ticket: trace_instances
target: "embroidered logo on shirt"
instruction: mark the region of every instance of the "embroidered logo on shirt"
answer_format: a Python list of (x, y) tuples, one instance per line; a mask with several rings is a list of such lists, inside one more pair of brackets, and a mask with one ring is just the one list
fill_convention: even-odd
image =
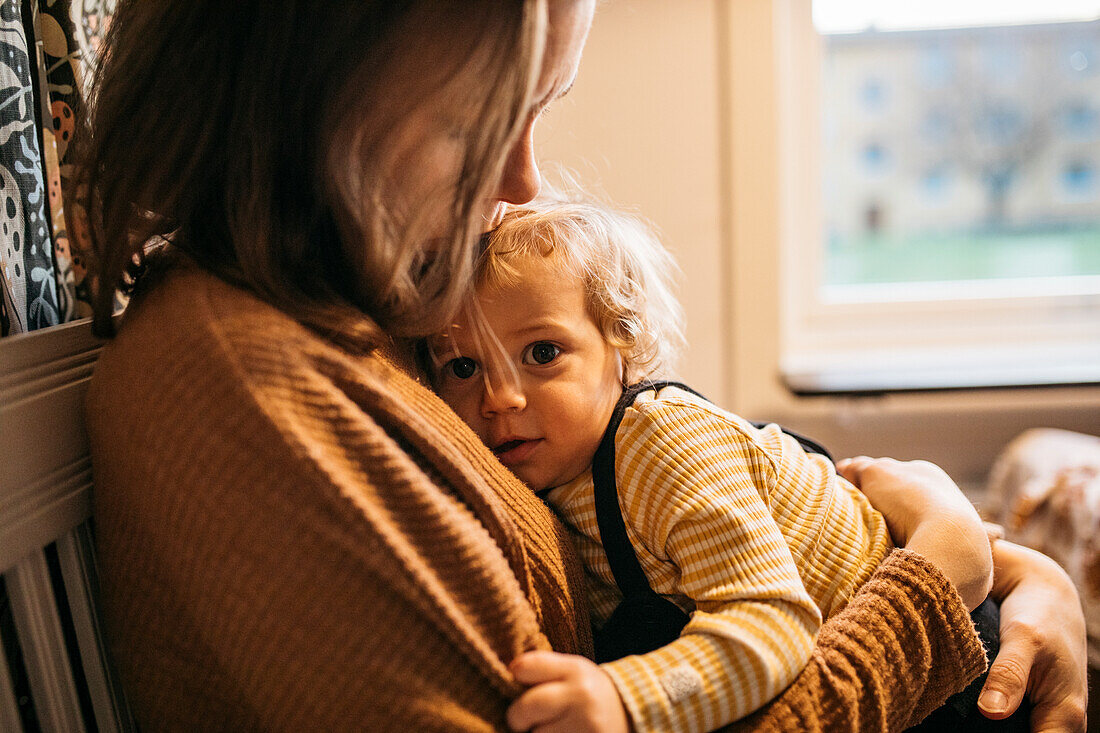
[(680, 665), (662, 675), (658, 680), (671, 702), (675, 703), (703, 691), (703, 681), (698, 671), (687, 665)]

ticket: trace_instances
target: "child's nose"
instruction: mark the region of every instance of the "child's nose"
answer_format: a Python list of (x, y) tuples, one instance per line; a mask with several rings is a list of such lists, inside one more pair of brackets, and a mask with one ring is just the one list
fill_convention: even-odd
[(497, 414), (522, 411), (526, 406), (526, 399), (521, 386), (511, 379), (499, 380), (486, 384), (483, 394), (482, 405), (482, 416), (487, 418)]

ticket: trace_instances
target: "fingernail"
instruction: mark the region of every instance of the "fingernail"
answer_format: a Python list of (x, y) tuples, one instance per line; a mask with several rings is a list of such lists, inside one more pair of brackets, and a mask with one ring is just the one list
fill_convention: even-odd
[(1008, 699), (1001, 691), (991, 690), (982, 694), (979, 700), (979, 707), (986, 711), (993, 713), (1001, 713), (1007, 709)]

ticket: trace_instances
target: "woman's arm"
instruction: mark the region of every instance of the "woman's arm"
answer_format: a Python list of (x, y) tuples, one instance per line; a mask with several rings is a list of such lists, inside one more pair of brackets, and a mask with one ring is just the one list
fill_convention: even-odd
[(964, 585), (975, 599), (988, 591), (991, 562), (988, 540), (977, 515), (945, 473), (930, 464), (859, 458), (839, 464), (840, 473), (861, 487), (886, 514), (894, 540), (910, 548), (892, 552), (847, 607), (823, 625), (811, 662), (793, 684), (778, 698), (755, 715), (732, 727), (736, 730), (786, 730), (831, 731), (900, 730), (926, 716), (985, 669), (985, 654), (956, 586)]
[[(991, 718), (1006, 718), (1017, 709), (1025, 693), (1034, 707), (1031, 716), (1033, 731), (1084, 730), (1087, 688), (1084, 618), (1075, 588), (1066, 574), (1051, 558), (1011, 543), (998, 541), (993, 544), (994, 578), (992, 594), (1001, 604), (1001, 649), (992, 666), (978, 706)], [(960, 588), (971, 585), (977, 598), (984, 571), (984, 559), (975, 564), (975, 550), (985, 546), (975, 535), (972, 522), (964, 521), (968, 512), (973, 512), (964, 496), (947, 479), (937, 467), (921, 462), (902, 463), (888, 459), (871, 460), (863, 457), (840, 462), (837, 468), (867, 493), (873, 504), (885, 514), (896, 541), (922, 553)], [(958, 525), (968, 527), (966, 534), (952, 530)]]
[(1026, 692), (1033, 707), (1031, 718), (1032, 731), (1084, 731), (1087, 694), (1085, 624), (1077, 593), (1069, 577), (1053, 560), (1035, 551), (1004, 541), (996, 541), (993, 546), (995, 578), (992, 594), (1001, 604), (1001, 649), (991, 667), (978, 705), (985, 715), (995, 719), (1005, 718), (1016, 710)]
[[(822, 626), (810, 662), (783, 693), (752, 715), (721, 730), (740, 732), (781, 731), (816, 733), (853, 733), (901, 730), (923, 718), (985, 670), (985, 653), (960, 597), (949, 580), (919, 553), (895, 549), (852, 599), (851, 603)], [(508, 711), (512, 730), (575, 730), (572, 719), (563, 718), (538, 728), (544, 719), (538, 710), (551, 694), (550, 687), (538, 704), (532, 697)], [(555, 695), (573, 700), (598, 687), (599, 668), (587, 662), (596, 673), (585, 682), (583, 673), (556, 677)], [(536, 653), (520, 659), (544, 663), (542, 667), (587, 664), (580, 658)], [(522, 681), (530, 684), (543, 680), (524, 671)], [(619, 720), (617, 730), (622, 730), (626, 721)]]

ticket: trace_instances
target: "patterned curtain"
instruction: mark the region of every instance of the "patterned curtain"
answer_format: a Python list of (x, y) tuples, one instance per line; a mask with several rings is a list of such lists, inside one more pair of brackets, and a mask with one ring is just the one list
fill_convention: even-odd
[(74, 113), (114, 8), (114, 0), (0, 0), (0, 230), (0, 289), (0, 336), (46, 327), (90, 314), (83, 237), (67, 224), (79, 221), (79, 217), (67, 216), (63, 182), (70, 176), (69, 145), (74, 129)]
[(29, 53), (23, 11), (15, 0), (0, 0), (0, 204), (0, 227), (3, 233), (3, 264), (5, 292), (4, 324), (6, 332), (20, 332), (57, 324), (59, 320), (56, 278), (51, 240), (46, 213), (45, 189), (39, 144), (34, 83), (38, 61)]

